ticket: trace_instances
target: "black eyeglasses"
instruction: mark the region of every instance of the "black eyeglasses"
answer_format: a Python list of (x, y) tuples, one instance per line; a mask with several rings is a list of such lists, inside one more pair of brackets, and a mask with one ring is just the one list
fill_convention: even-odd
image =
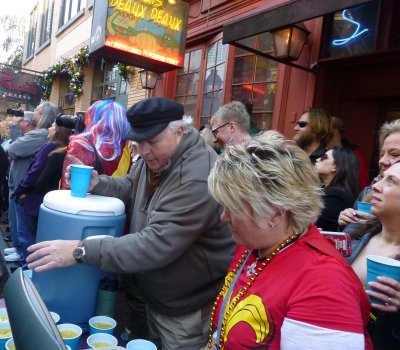
[(329, 158), (327, 154), (325, 153), (319, 158), (321, 162), (322, 161), (323, 161)]
[(218, 130), (223, 127), (229, 124), (231, 122), (228, 122), (212, 130), (211, 131), (214, 137), (216, 137), (218, 133)]
[(303, 128), (307, 126), (308, 122), (306, 121), (299, 120), (297, 123), (297, 125), (301, 128)]

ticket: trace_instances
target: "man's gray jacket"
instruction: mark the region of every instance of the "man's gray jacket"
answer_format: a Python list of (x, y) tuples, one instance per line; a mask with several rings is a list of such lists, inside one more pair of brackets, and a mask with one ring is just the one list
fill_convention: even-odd
[(8, 149), (8, 155), (11, 163), (10, 168), (8, 184), (10, 189), (15, 189), (21, 180), (25, 175), (36, 154), (43, 145), (47, 142), (48, 130), (43, 128), (39, 128), (31, 131), (22, 136), (19, 137), (11, 143)]
[(196, 130), (192, 129), (180, 142), (171, 160), (170, 166), (161, 175), (160, 183), (153, 196), (148, 200), (147, 166), (142, 159), (137, 162), (126, 177), (120, 178), (102, 177), (92, 193), (120, 198), (130, 208), (130, 234), (115, 239), (111, 238), (85, 240), (86, 255), (84, 263), (100, 265), (102, 269), (122, 273), (133, 273), (138, 287), (149, 306), (160, 313), (172, 316), (182, 315), (196, 310), (215, 299), (221, 286), (233, 254), (234, 246), (229, 229), (220, 219), (223, 208), (209, 194), (207, 180), (210, 170), (217, 158), (216, 152), (206, 145)]

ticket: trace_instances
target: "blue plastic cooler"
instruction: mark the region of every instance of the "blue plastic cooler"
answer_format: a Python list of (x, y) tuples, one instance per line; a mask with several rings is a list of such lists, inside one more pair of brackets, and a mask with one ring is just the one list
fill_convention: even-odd
[[(86, 198), (72, 197), (70, 191), (60, 190), (47, 193), (40, 208), (36, 242), (49, 240), (62, 239), (79, 240), (100, 235), (106, 235), (116, 237), (122, 235), (125, 223), (125, 210), (123, 202), (116, 198), (88, 194)], [(88, 320), (95, 315), (97, 292), (100, 280), (113, 274), (103, 271), (99, 267), (83, 264), (75, 264), (74, 266), (37, 273), (33, 272), (32, 280), (49, 310), (57, 312), (61, 318), (60, 323), (73, 323), (81, 326), (84, 330), (88, 329)]]

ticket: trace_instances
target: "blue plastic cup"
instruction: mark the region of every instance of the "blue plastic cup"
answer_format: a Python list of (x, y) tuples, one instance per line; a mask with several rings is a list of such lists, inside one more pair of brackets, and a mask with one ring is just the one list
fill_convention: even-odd
[[(380, 276), (388, 277), (398, 281), (400, 281), (400, 261), (393, 259), (381, 256), (373, 255), (367, 255), (367, 284), (366, 286), (367, 290), (373, 290), (373, 288), (369, 286), (368, 282), (377, 282), (377, 277)], [(369, 296), (371, 303), (380, 304), (384, 304), (384, 302)]]
[(58, 324), (57, 327), (58, 328), (63, 339), (65, 344), (69, 346), (72, 350), (77, 350), (78, 348), (79, 341), (82, 334), (82, 328), (74, 324), (69, 323), (65, 323), (63, 324)]
[(371, 214), (371, 210), (372, 206), (371, 203), (365, 202), (356, 201), (356, 209), (361, 212), (368, 213), (366, 214)]
[(117, 338), (110, 334), (106, 333), (98, 333), (90, 335), (87, 339), (87, 343), (90, 348), (110, 347), (117, 346), (118, 342)]
[(2, 350), (6, 349), (6, 344), (9, 339), (12, 338), (12, 333), (9, 321), (4, 322), (0, 323), (0, 349)]
[(103, 333), (113, 334), (113, 332), (117, 324), (117, 323), (113, 318), (106, 316), (94, 316), (89, 320), (90, 334)]
[(70, 171), (71, 177), (70, 181), (71, 195), (75, 197), (82, 197), (80, 198), (86, 197), (90, 182), (93, 167), (84, 165), (71, 164)]
[(141, 339), (134, 339), (136, 340), (132, 340), (127, 343), (126, 348), (128, 350), (157, 350), (157, 348), (155, 344), (147, 340)]

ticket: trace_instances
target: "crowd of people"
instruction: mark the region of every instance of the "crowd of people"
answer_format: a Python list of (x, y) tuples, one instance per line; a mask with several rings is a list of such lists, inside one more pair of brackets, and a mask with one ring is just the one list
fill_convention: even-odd
[[(380, 277), (366, 286), (366, 255), (378, 255), (400, 260), (399, 204), (400, 182), (400, 119), (384, 123), (379, 133), (379, 174), (370, 182), (365, 160), (359, 147), (344, 139), (344, 122), (321, 109), (308, 109), (295, 124), (293, 141), (273, 130), (252, 134), (251, 129), (251, 105), (242, 101), (234, 101), (220, 107), (200, 132), (183, 118), (184, 110), (180, 103), (162, 97), (152, 97), (137, 103), (126, 110), (114, 100), (96, 101), (84, 115), (85, 130), (79, 134), (57, 123), (57, 107), (47, 102), (17, 120), (9, 121), (10, 125), (20, 124), (20, 135), (8, 144), (0, 161), (11, 163), (8, 178), (8, 213), (13, 246), (6, 251), (8, 261), (19, 261), (38, 272), (80, 263), (94, 265), (119, 274), (129, 304), (145, 322), (141, 335), (153, 341), (159, 349), (284, 349), (366, 349), (389, 350), (400, 348), (400, 282), (387, 277)], [(100, 237), (88, 240), (58, 240), (35, 243), (35, 233), (39, 207), (44, 195), (52, 189), (69, 189), (70, 164), (93, 165), (89, 193), (120, 198), (126, 204), (129, 227), (122, 237)], [(345, 258), (320, 231), (341, 231), (349, 233), (352, 239), (352, 254)], [(356, 209), (355, 201), (371, 202), (372, 210), (369, 215)], [(137, 155), (132, 163), (132, 144)]]

